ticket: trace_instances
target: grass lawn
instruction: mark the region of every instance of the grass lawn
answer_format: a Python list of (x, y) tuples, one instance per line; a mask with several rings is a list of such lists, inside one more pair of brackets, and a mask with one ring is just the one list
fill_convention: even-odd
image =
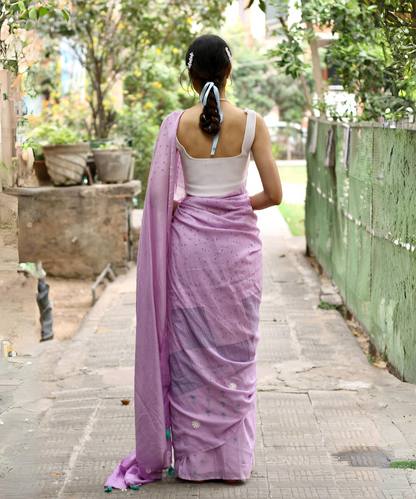
[(303, 184), (307, 184), (307, 175), (306, 166), (282, 166), (278, 168), (281, 181), (285, 183)]
[[(303, 204), (296, 204), (288, 203), (284, 199), (278, 207), (289, 227), (293, 236), (305, 235), (304, 218), (305, 220), (305, 208)], [(307, 184), (307, 175), (306, 166), (281, 166), (278, 167), (280, 178), (283, 183), (298, 184)]]
[(283, 200), (281, 204), (277, 206), (288, 225), (293, 236), (298, 236), (305, 235), (305, 228), (304, 224), (305, 216), (305, 208), (303, 204), (294, 204), (288, 203)]

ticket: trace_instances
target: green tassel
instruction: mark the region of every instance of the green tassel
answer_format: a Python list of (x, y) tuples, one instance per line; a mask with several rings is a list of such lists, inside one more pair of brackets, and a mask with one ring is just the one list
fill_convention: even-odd
[(139, 485), (130, 485), (130, 488), (134, 490), (139, 490)]
[(113, 490), (112, 487), (113, 486), (110, 486), (106, 488), (105, 487), (104, 492), (111, 492)]
[(172, 436), (168, 428), (166, 428), (166, 439), (168, 440), (172, 438)]
[(174, 467), (172, 466), (170, 466), (167, 473), (169, 477), (170, 476), (173, 476), (174, 474)]

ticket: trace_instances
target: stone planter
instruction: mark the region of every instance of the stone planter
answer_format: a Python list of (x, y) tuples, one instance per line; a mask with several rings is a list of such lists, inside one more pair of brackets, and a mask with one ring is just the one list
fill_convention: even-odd
[(33, 165), (37, 179), (38, 179), (40, 185), (48, 185), (51, 183), (51, 179), (49, 174), (47, 170), (45, 160), (35, 160)]
[(89, 149), (89, 143), (74, 144), (50, 146), (46, 146), (42, 148), (45, 156), (46, 167), (54, 185), (74, 185), (81, 184), (85, 169), (87, 160), (87, 156)]
[(129, 180), (131, 168), (132, 168), (132, 148), (126, 147), (127, 148), (111, 149), (93, 149), (93, 152), (96, 166), (99, 180), (103, 182), (110, 182), (121, 183)]

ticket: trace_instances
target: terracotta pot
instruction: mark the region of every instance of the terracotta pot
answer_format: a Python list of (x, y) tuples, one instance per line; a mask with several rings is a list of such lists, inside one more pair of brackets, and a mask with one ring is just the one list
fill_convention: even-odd
[(35, 173), (40, 185), (47, 185), (51, 183), (51, 179), (48, 173), (46, 166), (45, 160), (35, 160), (33, 166)]

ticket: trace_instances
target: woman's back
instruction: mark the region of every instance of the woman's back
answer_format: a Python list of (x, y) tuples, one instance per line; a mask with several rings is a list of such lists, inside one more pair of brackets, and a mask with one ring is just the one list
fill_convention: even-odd
[(178, 141), (184, 146), (189, 156), (196, 158), (212, 158), (231, 157), (239, 155), (241, 152), (246, 126), (247, 115), (245, 111), (232, 105), (226, 101), (221, 101), (221, 108), (224, 118), (219, 135), (218, 144), (216, 148), (214, 156), (211, 156), (212, 136), (202, 131), (199, 125), (199, 121), (203, 108), (200, 103), (184, 112), (179, 123), (177, 134)]
[[(239, 114), (240, 109), (229, 106), (230, 120), (226, 120), (228, 127), (222, 125), (219, 137), (224, 137), (224, 133), (229, 132), (237, 138), (229, 140), (228, 135), (224, 140), (220, 140), (217, 145), (223, 144), (222, 149), (222, 155), (212, 154), (212, 149), (208, 158), (205, 153), (207, 144), (202, 143), (198, 128), (195, 123), (186, 122), (185, 126), (190, 131), (182, 134), (188, 144), (186, 148), (177, 137), (177, 147), (181, 155), (187, 194), (192, 196), (213, 197), (230, 194), (244, 186), (246, 181), (251, 149), (254, 140), (256, 124), (256, 113), (248, 108), (244, 112), (244, 118)], [(193, 149), (195, 154), (189, 153), (188, 148)], [(238, 150), (237, 151), (233, 142), (237, 142)], [(240, 129), (243, 122), (244, 128)], [(214, 152), (217, 153), (218, 146)], [(235, 108), (238, 112), (234, 113)], [(206, 136), (207, 134), (201, 131)]]

